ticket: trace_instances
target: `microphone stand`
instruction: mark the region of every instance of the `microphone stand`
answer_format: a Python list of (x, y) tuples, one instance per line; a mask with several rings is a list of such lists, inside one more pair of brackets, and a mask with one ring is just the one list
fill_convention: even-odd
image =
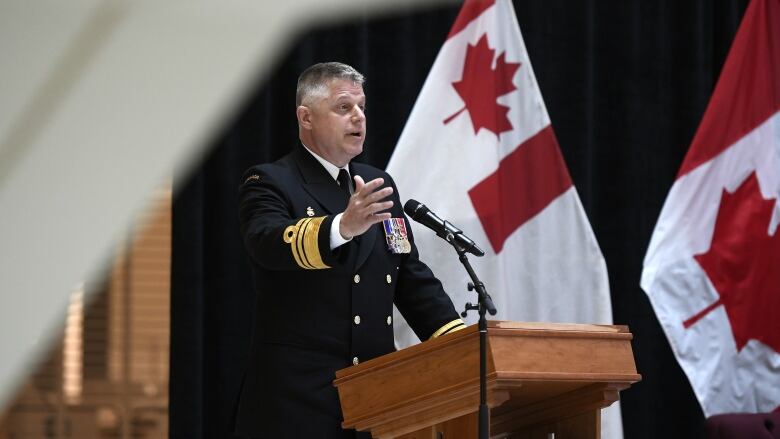
[(477, 310), (479, 315), (478, 327), (479, 331), (480, 359), (480, 393), (479, 416), (479, 439), (489, 439), (489, 412), (487, 404), (486, 360), (487, 330), (486, 311), (495, 316), (497, 311), (484, 285), (479, 279), (467, 258), (465, 249), (456, 242), (453, 233), (447, 233), (443, 235), (439, 235), (453, 246), (457, 253), (461, 262), (472, 280), (467, 286), (468, 290), (472, 291), (476, 290), (478, 295), (478, 304), (474, 305), (469, 302), (465, 304), (465, 309), (460, 315), (465, 318), (469, 310)]

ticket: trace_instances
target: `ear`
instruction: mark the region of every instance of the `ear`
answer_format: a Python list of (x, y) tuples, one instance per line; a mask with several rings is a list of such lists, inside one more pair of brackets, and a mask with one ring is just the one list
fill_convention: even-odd
[(310, 130), (312, 127), (312, 122), (311, 120), (312, 116), (312, 112), (310, 108), (303, 105), (299, 105), (296, 110), (296, 114), (298, 121), (299, 126), (305, 129)]

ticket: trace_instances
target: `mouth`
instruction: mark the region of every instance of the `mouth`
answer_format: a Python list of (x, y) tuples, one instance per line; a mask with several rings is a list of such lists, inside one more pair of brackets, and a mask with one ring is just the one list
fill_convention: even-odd
[(352, 132), (348, 133), (348, 136), (351, 136), (357, 138), (362, 138), (363, 136), (362, 132), (356, 131), (354, 132)]

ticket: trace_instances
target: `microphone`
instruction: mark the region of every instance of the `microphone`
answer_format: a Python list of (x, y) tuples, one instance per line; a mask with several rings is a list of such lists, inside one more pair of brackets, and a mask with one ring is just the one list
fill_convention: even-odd
[(464, 235), (462, 231), (447, 221), (440, 218), (424, 205), (416, 200), (410, 199), (404, 204), (404, 212), (416, 221), (434, 231), (440, 237), (444, 239), (454, 246), (462, 248), (465, 251), (481, 257), (485, 253), (476, 244), (473, 240)]

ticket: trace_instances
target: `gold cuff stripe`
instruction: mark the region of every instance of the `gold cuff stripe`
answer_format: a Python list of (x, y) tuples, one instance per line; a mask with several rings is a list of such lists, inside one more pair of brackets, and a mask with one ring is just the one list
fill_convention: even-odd
[(466, 328), (465, 322), (464, 324), (458, 325), (457, 325), (453, 327), (441, 334), (439, 335), (443, 335), (455, 332)]
[(464, 322), (460, 319), (456, 319), (444, 325), (435, 332), (429, 339), (433, 339), (438, 337), (448, 332), (455, 327), (464, 325)]
[(323, 262), (319, 247), (319, 234), (321, 225), (325, 218), (324, 216), (322, 217), (312, 218), (308, 224), (307, 230), (305, 234), (305, 238), (304, 247), (306, 251), (307, 258), (314, 269), (325, 269), (330, 267)]
[(296, 241), (296, 248), (299, 255), (302, 263), (302, 267), (308, 269), (313, 269), (306, 256), (304, 244), (304, 237), (306, 233), (306, 229), (310, 221), (310, 218), (304, 218), (300, 223)]
[(318, 237), (321, 224), (326, 217), (319, 217), (317, 218), (304, 218), (298, 221), (294, 226), (290, 226), (285, 229), (283, 236), (284, 242), (290, 244), (293, 256), (297, 264), (304, 269), (319, 269), (330, 268), (323, 261), (319, 250)]
[(297, 237), (299, 233), (299, 229), (301, 224), (305, 219), (301, 219), (296, 225), (292, 225), (287, 227), (284, 232), (283, 239), (286, 243), (290, 244), (293, 256), (295, 260), (298, 265), (304, 268), (308, 268), (303, 264), (301, 259), (296, 245)]

